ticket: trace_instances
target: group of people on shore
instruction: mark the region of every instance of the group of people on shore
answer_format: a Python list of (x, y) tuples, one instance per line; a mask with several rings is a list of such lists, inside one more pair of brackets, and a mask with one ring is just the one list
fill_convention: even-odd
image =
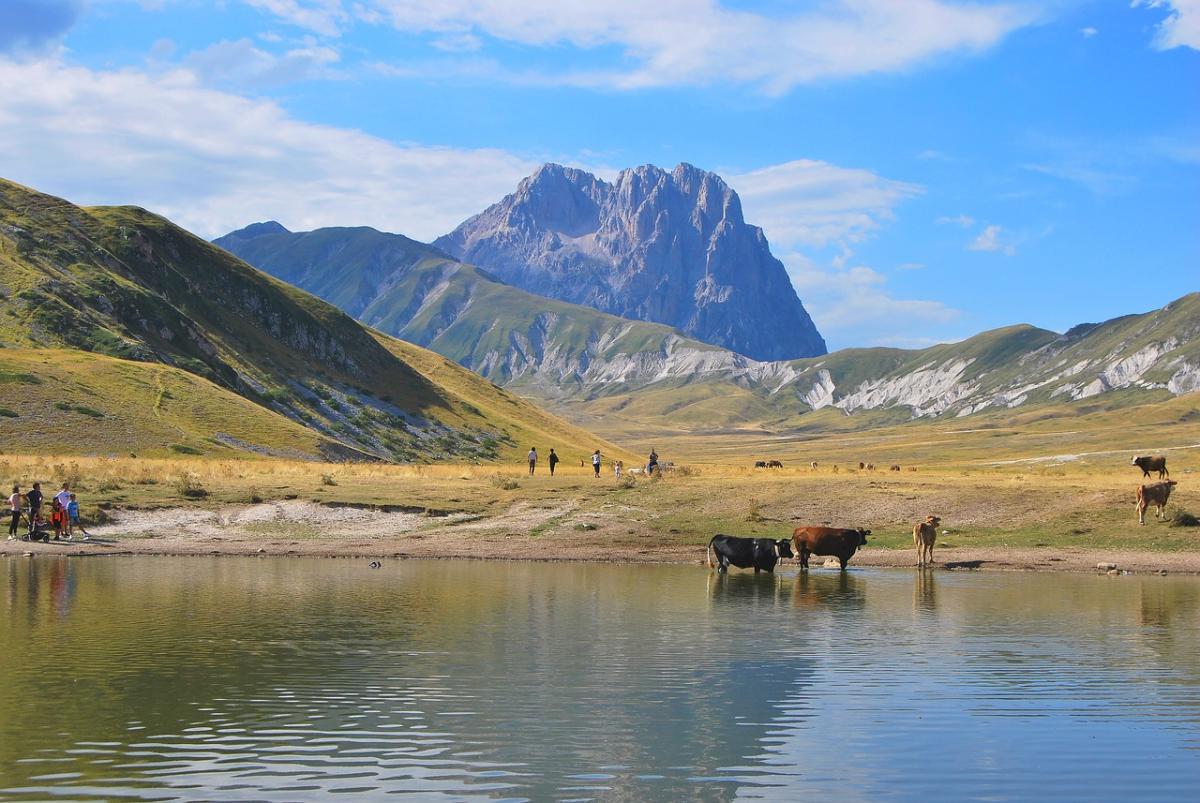
[[(648, 475), (652, 475), (659, 470), (659, 457), (656, 450), (652, 448), (644, 470)], [(536, 469), (539, 458), (536, 447), (531, 447), (527, 455), (529, 475), (535, 474)], [(590, 457), (595, 477), (600, 477), (602, 464), (602, 455), (600, 450), (596, 449)], [(548, 459), (549, 475), (554, 476), (556, 468), (561, 461), (554, 448), (550, 448)], [(614, 460), (612, 464), (615, 476), (620, 479), (623, 475), (624, 465), (622, 460)], [(581, 468), (585, 461), (581, 459)]]
[(63, 482), (61, 489), (50, 499), (49, 518), (45, 517), (45, 499), (40, 482), (34, 482), (30, 490), (22, 494), (20, 484), (14, 484), (8, 501), (10, 517), (8, 540), (14, 540), (21, 531), (21, 519), (26, 518), (27, 527), (21, 536), (22, 540), (52, 540), (72, 540), (77, 529), (84, 534), (84, 540), (90, 540), (90, 535), (81, 526), (77, 496), (71, 491), (68, 482)]

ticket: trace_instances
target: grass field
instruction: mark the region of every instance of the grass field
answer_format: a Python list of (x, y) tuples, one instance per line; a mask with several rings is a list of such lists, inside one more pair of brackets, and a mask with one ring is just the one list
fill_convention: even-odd
[[(712, 457), (745, 445), (707, 441), (700, 459), (686, 461), (656, 442), (665, 459), (674, 457), (681, 468), (659, 479), (615, 479), (607, 462), (599, 480), (575, 460), (563, 464), (553, 479), (543, 469), (530, 479), (521, 460), (491, 466), (449, 465), (336, 464), (270, 459), (259, 460), (92, 458), (11, 456), (0, 458), (0, 476), (26, 483), (37, 477), (47, 487), (66, 478), (77, 488), (87, 517), (101, 521), (124, 510), (191, 508), (213, 511), (289, 499), (327, 505), (387, 505), (432, 516), (417, 534), (396, 537), (425, 539), (425, 550), (443, 537), (453, 554), (470, 554), (477, 544), (488, 554), (518, 557), (574, 553), (599, 558), (698, 548), (716, 532), (785, 538), (799, 523), (870, 527), (872, 548), (910, 550), (912, 523), (932, 512), (944, 520), (938, 547), (942, 559), (968, 549), (1123, 550), (1151, 553), (1200, 553), (1200, 528), (1152, 521), (1139, 528), (1134, 513), (1134, 489), (1143, 478), (1128, 462), (1132, 452), (1165, 452), (1177, 486), (1167, 513), (1181, 521), (1185, 512), (1200, 513), (1200, 451), (1196, 420), (1185, 413), (1197, 403), (1186, 397), (1144, 412), (1147, 424), (1099, 426), (1106, 418), (1090, 419), (1088, 432), (1071, 431), (1068, 421), (1036, 421), (1020, 432), (947, 430), (942, 425), (903, 427), (845, 437), (832, 434), (803, 441), (805, 451), (821, 458), (816, 472), (798, 460), (786, 460), (784, 470), (757, 469)], [(323, 541), (336, 553), (337, 542), (371, 535), (355, 530), (259, 524), (228, 536), (241, 546), (288, 535)], [(860, 471), (848, 454), (877, 462), (875, 472)], [(887, 470), (890, 456), (908, 455), (899, 472)], [(462, 514), (457, 519), (439, 519), (446, 513)]]

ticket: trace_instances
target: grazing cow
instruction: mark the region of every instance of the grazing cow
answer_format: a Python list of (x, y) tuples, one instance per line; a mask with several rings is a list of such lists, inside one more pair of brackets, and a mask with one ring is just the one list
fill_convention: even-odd
[(792, 538), (799, 556), (802, 568), (808, 568), (808, 558), (810, 554), (833, 556), (839, 560), (842, 569), (845, 570), (848, 561), (859, 547), (866, 544), (870, 529), (857, 529), (835, 528), (820, 526), (804, 526), (795, 529)]
[(901, 471), (901, 467), (897, 464), (892, 464), (894, 465), (891, 465), (889, 470), (895, 472), (897, 472)]
[(767, 468), (767, 461), (756, 461), (754, 464), (754, 468)]
[(866, 471), (869, 472), (874, 472), (875, 468), (874, 464), (872, 463), (868, 463), (866, 467)]
[(757, 575), (760, 571), (772, 572), (780, 559), (794, 557), (790, 542), (786, 539), (774, 540), (766, 538), (746, 538), (717, 534), (709, 542), (706, 552), (708, 567), (714, 567), (713, 557), (716, 556), (716, 567), (719, 573), (726, 573), (730, 564), (740, 568), (753, 568)]
[(783, 468), (783, 463), (778, 460), (771, 460), (767, 462), (767, 468)]
[(1165, 507), (1172, 489), (1177, 483), (1173, 481), (1168, 481), (1139, 486), (1136, 493), (1139, 524), (1144, 525), (1144, 513), (1149, 505), (1156, 505), (1156, 515), (1160, 520), (1165, 518)]
[(818, 467), (818, 462), (816, 461), (812, 461), (810, 465), (810, 467), (812, 471), (816, 471)]
[(836, 474), (839, 473), (839, 468), (837, 464), (834, 464), (832, 468), (832, 473)]
[(918, 566), (933, 565), (933, 548), (936, 540), (937, 530), (941, 520), (938, 516), (928, 515), (924, 521), (917, 524), (913, 530), (913, 540), (918, 552)]
[(864, 470), (865, 468), (865, 463), (864, 463), (860, 461), (858, 465), (858, 469), (860, 470)]
[(1158, 472), (1158, 480), (1169, 479), (1169, 472), (1166, 466), (1166, 456), (1134, 456), (1131, 461), (1131, 465), (1135, 465), (1143, 470), (1143, 477), (1148, 478), (1151, 472)]

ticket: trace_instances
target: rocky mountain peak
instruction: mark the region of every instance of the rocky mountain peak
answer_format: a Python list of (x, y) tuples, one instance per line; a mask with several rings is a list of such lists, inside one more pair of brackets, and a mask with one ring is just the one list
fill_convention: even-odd
[(772, 256), (761, 230), (745, 223), (739, 197), (719, 176), (683, 162), (670, 171), (649, 164), (622, 170), (611, 184), (579, 169), (547, 163), (521, 182), (516, 191), (434, 243), (456, 257), (486, 268), (506, 282), (538, 294), (585, 305), (621, 316), (669, 324), (696, 338), (759, 359), (786, 359), (824, 354), (825, 345), (791, 285), (782, 264)]

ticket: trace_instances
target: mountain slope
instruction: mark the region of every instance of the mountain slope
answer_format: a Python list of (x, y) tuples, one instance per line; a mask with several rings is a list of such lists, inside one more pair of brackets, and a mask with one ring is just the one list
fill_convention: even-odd
[[(460, 458), (489, 459), (518, 454), (534, 434), (583, 449), (596, 442), (593, 437), (492, 386), (476, 390), (502, 400), (503, 417), (487, 417), (476, 402), (467, 401), (422, 374), (403, 358), (404, 352), (331, 305), (265, 274), (155, 215), (132, 207), (84, 209), (9, 182), (0, 181), (0, 341), (5, 347), (63, 348), (173, 366), (211, 381), (216, 386), (360, 454), (396, 459)], [(191, 444), (202, 451), (212, 444)]]
[[(219, 241), (282, 275), (299, 276), (307, 288), (337, 288), (338, 277), (349, 277), (361, 294), (359, 318), (381, 330), (427, 346), (508, 387), (555, 404), (575, 418), (590, 423), (611, 415), (626, 421), (704, 430), (751, 426), (860, 428), (921, 417), (966, 415), (979, 410), (1066, 401), (1102, 394), (1113, 404), (1127, 398), (1111, 391), (1167, 395), (1196, 390), (1200, 323), (1200, 296), (1190, 295), (1152, 313), (1077, 327), (1064, 335), (1023, 325), (983, 333), (965, 341), (918, 350), (850, 349), (806, 360), (759, 361), (690, 339), (665, 326), (619, 318), (584, 307), (540, 297), (498, 282), (486, 272), (450, 259), (435, 248), (367, 229), (328, 229), (310, 233), (282, 234), (274, 223), (265, 242), (252, 226)], [(373, 291), (361, 291), (363, 243), (386, 243), (390, 259), (370, 261), (379, 278)], [(309, 259), (316, 252), (332, 254), (326, 261)], [(830, 417), (853, 415), (853, 423)]]
[(435, 246), (460, 260), (481, 266), (503, 281), (533, 293), (587, 306), (623, 317), (667, 324), (698, 340), (760, 359), (785, 359), (825, 354), (826, 346), (796, 294), (782, 264), (772, 256), (761, 229), (745, 223), (738, 195), (716, 175), (681, 163), (671, 173), (650, 165), (622, 171), (612, 185), (580, 170), (547, 164), (521, 182), (515, 192), (434, 242)]

